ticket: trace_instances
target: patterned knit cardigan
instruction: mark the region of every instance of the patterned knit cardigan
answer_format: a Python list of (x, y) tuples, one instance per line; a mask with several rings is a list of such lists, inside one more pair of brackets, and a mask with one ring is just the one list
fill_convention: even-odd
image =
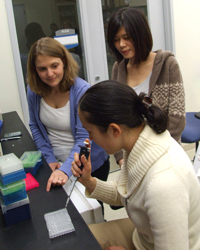
[[(185, 96), (183, 82), (182, 77), (178, 63), (174, 56), (171, 52), (159, 50), (154, 52), (156, 52), (156, 56), (154, 62), (152, 73), (150, 81), (148, 96), (152, 98), (154, 104), (160, 107), (165, 111), (168, 116), (169, 120), (168, 129), (171, 135), (174, 139), (180, 143), (181, 138), (181, 134), (184, 129), (185, 125)], [(119, 64), (115, 61), (112, 72), (112, 79), (120, 82), (126, 84), (127, 80), (125, 59), (123, 59)], [(122, 152), (115, 154), (116, 160), (122, 159)]]

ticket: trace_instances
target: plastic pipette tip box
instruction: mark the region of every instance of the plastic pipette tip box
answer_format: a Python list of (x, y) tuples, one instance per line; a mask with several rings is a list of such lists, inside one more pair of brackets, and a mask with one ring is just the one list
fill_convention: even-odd
[(11, 153), (0, 157), (0, 181), (4, 184), (2, 185), (7, 185), (9, 184), (23, 179), (26, 178), (26, 177), (22, 162), (15, 154)]
[(37, 170), (38, 170), (42, 163), (42, 155), (40, 151), (28, 151), (24, 152), (22, 156), (20, 158), (21, 162), (22, 161), (24, 169), (26, 173), (31, 173), (32, 175), (36, 175)]
[(7, 226), (9, 226), (16, 223), (32, 218), (31, 217), (30, 209), (29, 205), (29, 201), (28, 197), (25, 199), (21, 200), (17, 202), (15, 202), (7, 206), (6, 207), (4, 203), (1, 199), (1, 207), (5, 220)]
[(2, 183), (0, 183), (0, 194), (1, 198), (4, 202), (5, 205), (8, 205), (17, 201), (22, 200), (26, 198), (27, 198), (26, 188), (25, 185), (25, 181), (23, 180), (22, 180), (6, 185), (2, 185)]
[(70, 217), (66, 208), (45, 214), (44, 216), (49, 234), (49, 238), (53, 238), (66, 234), (70, 233), (74, 231), (75, 231), (74, 225), (73, 225)]
[(26, 191), (27, 191), (34, 188), (39, 187), (39, 184), (37, 180), (33, 177), (31, 173), (28, 173), (27, 172), (25, 181), (26, 185)]

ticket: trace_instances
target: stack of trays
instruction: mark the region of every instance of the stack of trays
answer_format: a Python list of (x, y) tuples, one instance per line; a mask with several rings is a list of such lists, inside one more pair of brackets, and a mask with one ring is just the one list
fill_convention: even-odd
[(11, 225), (31, 218), (30, 208), (29, 205), (29, 201), (28, 196), (27, 198), (10, 204), (6, 206), (4, 203), (1, 203), (1, 207), (6, 223), (7, 226), (9, 226)]
[(5, 205), (8, 205), (14, 202), (27, 198), (26, 188), (25, 181), (23, 180), (21, 180), (4, 186), (1, 182), (0, 185), (0, 192), (1, 200), (3, 200)]
[(16, 155), (12, 153), (10, 154), (5, 155), (1, 157), (0, 158), (0, 180), (4, 186), (9, 184), (26, 178), (25, 172), (21, 160), (15, 156)]
[(42, 155), (40, 151), (26, 151), (20, 158), (21, 162), (22, 161), (24, 169), (26, 173), (31, 173), (32, 175), (36, 175), (37, 170), (38, 170), (42, 163)]
[(29, 200), (27, 196), (25, 182), (24, 180), (26, 177), (22, 162), (12, 153), (0, 157), (0, 199), (1, 207), (7, 226), (11, 225), (18, 222), (31, 218), (29, 204)]

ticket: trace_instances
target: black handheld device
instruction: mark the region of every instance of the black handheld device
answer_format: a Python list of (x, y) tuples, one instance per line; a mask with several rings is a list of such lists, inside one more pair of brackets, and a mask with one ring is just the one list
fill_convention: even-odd
[[(84, 155), (85, 155), (86, 159), (88, 159), (90, 151), (89, 153), (89, 149), (90, 150), (87, 146), (81, 146), (79, 145), (80, 148), (79, 159), (81, 161), (81, 156)], [(82, 171), (83, 167), (83, 164), (81, 163), (81, 166), (79, 167)]]

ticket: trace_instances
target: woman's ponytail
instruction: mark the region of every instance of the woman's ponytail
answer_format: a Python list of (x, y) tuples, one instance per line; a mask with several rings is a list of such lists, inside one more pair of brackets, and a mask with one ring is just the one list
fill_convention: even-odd
[(153, 105), (151, 99), (142, 93), (138, 96), (134, 90), (130, 86), (112, 80), (108, 80), (96, 84), (89, 88), (81, 98), (79, 102), (79, 109), (87, 113), (86, 118), (89, 123), (94, 124), (98, 126), (101, 132), (106, 132), (108, 128), (109, 124), (114, 123), (124, 125), (129, 128), (133, 128), (138, 127), (146, 121), (152, 129), (157, 133), (161, 133), (165, 131), (167, 127), (167, 115), (161, 110), (157, 107)]
[(158, 134), (163, 132), (167, 129), (168, 123), (168, 117), (164, 111), (158, 107), (152, 104), (152, 99), (148, 97), (143, 93), (140, 93), (139, 97), (140, 105), (140, 111), (144, 116), (146, 119), (147, 124)]

